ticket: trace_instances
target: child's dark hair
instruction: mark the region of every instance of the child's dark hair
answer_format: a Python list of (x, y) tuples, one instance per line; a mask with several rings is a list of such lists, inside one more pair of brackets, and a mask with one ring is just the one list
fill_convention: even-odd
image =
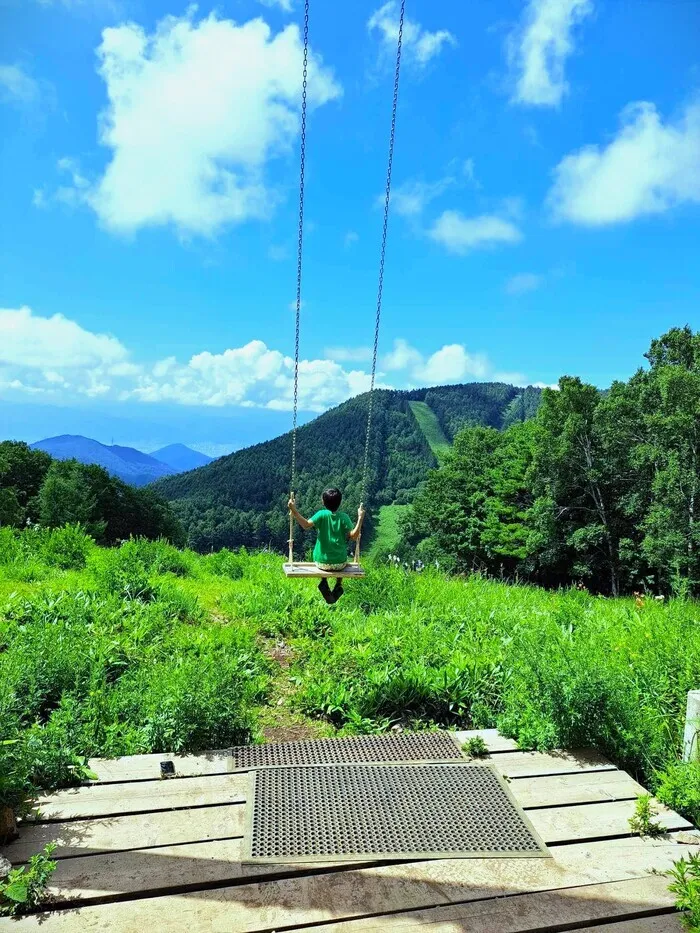
[(332, 512), (336, 512), (341, 504), (342, 494), (337, 488), (327, 488), (322, 495), (322, 499), (324, 506)]

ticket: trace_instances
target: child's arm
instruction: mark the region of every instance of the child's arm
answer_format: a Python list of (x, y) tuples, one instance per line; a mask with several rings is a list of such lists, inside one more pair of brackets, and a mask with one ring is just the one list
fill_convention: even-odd
[(365, 515), (365, 511), (362, 505), (358, 508), (358, 516), (357, 521), (355, 526), (348, 534), (349, 539), (356, 541), (360, 535), (363, 522)]
[(288, 503), (289, 510), (299, 524), (303, 529), (308, 530), (314, 527), (313, 523), (304, 517), (296, 508), (294, 499), (292, 497)]

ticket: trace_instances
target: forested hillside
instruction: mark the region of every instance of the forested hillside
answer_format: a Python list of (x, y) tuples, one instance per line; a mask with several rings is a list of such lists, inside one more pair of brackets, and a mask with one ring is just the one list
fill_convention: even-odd
[(488, 427), (471, 427), (460, 432), (440, 468), (431, 472), (404, 522), (403, 552), (464, 572), (474, 570), (557, 586), (578, 582), (595, 591), (614, 594), (636, 590), (679, 595), (700, 594), (700, 334), (677, 327), (653, 342), (646, 356), (648, 366), (604, 392), (574, 377), (562, 377), (557, 391), (545, 390), (536, 418), (498, 432)]
[[(227, 456), (199, 470), (160, 481), (153, 487), (170, 500), (187, 530), (190, 545), (200, 550), (238, 545), (286, 548), (288, 525), (286, 505), (290, 483), (291, 433)], [(435, 455), (409, 403), (427, 402), (449, 442), (463, 426), (481, 424), (498, 427), (536, 411), (539, 389), (520, 389), (500, 383), (476, 383), (403, 392), (379, 389), (375, 394), (367, 499), (375, 516), (382, 505), (409, 503), (430, 468), (437, 466)], [(333, 484), (344, 490), (344, 507), (352, 512), (359, 503), (368, 396), (364, 394), (346, 402), (299, 429), (297, 442), (298, 476), (295, 490), (301, 510), (314, 512), (324, 488)], [(305, 545), (299, 531), (300, 549)]]

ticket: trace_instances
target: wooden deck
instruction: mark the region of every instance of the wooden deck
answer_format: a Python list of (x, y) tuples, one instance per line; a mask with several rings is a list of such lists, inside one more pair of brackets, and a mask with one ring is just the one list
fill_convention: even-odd
[(229, 759), (224, 752), (174, 758), (179, 777), (160, 780), (159, 765), (165, 754), (92, 762), (100, 781), (42, 799), (40, 814), (3, 853), (19, 864), (49, 841), (57, 839), (59, 866), (49, 885), (55, 909), (17, 921), (0, 920), (0, 930), (72, 933), (87, 931), (202, 933), (243, 933), (312, 930), (322, 933), (409, 933), (422, 927), (434, 933), (505, 933), (598, 928), (611, 933), (663, 933), (682, 930), (665, 878), (659, 875), (683, 854), (698, 849), (689, 823), (662, 807), (660, 818), (669, 833), (660, 839), (646, 840), (631, 835), (628, 821), (642, 787), (595, 752), (527, 754), (492, 731), (481, 732), (499, 769), (510, 779), (511, 790), (551, 849), (554, 859), (489, 859), (253, 866), (240, 864), (245, 804), (245, 775), (228, 773)]

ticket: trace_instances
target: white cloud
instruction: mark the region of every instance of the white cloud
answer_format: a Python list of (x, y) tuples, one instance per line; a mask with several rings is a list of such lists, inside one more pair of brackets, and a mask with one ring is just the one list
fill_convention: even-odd
[[(297, 25), (289, 25), (274, 36), (261, 17), (240, 25), (214, 14), (196, 21), (193, 7), (182, 17), (166, 16), (151, 35), (133, 22), (104, 30), (98, 52), (100, 73), (105, 82), (109, 103), (100, 120), (100, 142), (111, 150), (111, 158), (102, 177), (81, 195), (108, 229), (126, 234), (143, 227), (173, 224), (183, 235), (213, 235), (224, 226), (269, 216), (279, 196), (266, 184), (265, 167), (271, 158), (289, 153), (298, 131), (302, 60), (302, 46)], [(309, 54), (309, 105), (315, 108), (339, 96), (341, 89), (317, 54)]]
[(291, 0), (258, 0), (262, 5), (269, 8), (278, 7), (284, 12), (289, 13), (293, 11), (293, 5)]
[(325, 358), (341, 362), (366, 362), (372, 359), (372, 347), (327, 347), (324, 352)]
[(394, 341), (393, 350), (385, 356), (382, 362), (382, 368), (388, 371), (392, 371), (408, 369), (412, 369), (423, 364), (423, 356), (404, 339), (399, 338)]
[(26, 106), (34, 103), (39, 99), (40, 93), (39, 84), (19, 65), (0, 64), (0, 101), (22, 106)]
[(355, 243), (359, 241), (359, 234), (355, 231), (351, 230), (347, 231), (344, 237), (344, 247), (348, 248), (355, 244)]
[(464, 254), (473, 249), (488, 247), (503, 243), (510, 244), (519, 242), (523, 237), (517, 226), (511, 221), (495, 215), (482, 215), (469, 218), (454, 210), (444, 211), (428, 231), (428, 235), (451, 252), (459, 254)]
[(517, 296), (533, 291), (540, 287), (544, 280), (544, 276), (532, 273), (517, 274), (509, 278), (505, 284), (505, 292), (510, 295)]
[[(418, 217), (430, 203), (444, 193), (454, 181), (450, 176), (433, 183), (414, 180), (408, 181), (393, 189), (391, 193), (391, 208), (398, 214), (405, 217)], [(377, 205), (383, 207), (385, 198), (384, 192), (377, 197)]]
[[(403, 53), (407, 59), (420, 67), (424, 67), (448, 45), (453, 46), (457, 44), (454, 36), (448, 31), (443, 29), (433, 32), (426, 30), (418, 23), (406, 18), (404, 22), (403, 37)], [(396, 0), (390, 0), (372, 14), (367, 24), (368, 31), (378, 31), (384, 54), (395, 56), (399, 25), (399, 7)]]
[(441, 349), (426, 357), (419, 351), (405, 340), (399, 338), (394, 341), (393, 349), (381, 361), (382, 369), (388, 372), (405, 372), (409, 385), (429, 385), (453, 383), (462, 381), (467, 378), (475, 378), (480, 379), (486, 377), (491, 369), (485, 356), (468, 352), (462, 344), (445, 345)]
[(661, 213), (685, 202), (700, 203), (700, 99), (688, 105), (677, 121), (664, 123), (654, 105), (647, 102), (638, 102), (630, 105), (621, 113), (621, 127), (616, 137), (605, 147), (591, 145), (566, 156), (554, 170), (555, 181), (548, 197), (548, 204), (554, 218), (588, 226), (597, 226), (630, 221), (640, 216)]
[[(181, 361), (174, 356), (136, 363), (127, 348), (114, 336), (91, 332), (60, 314), (44, 318), (25, 308), (0, 310), (0, 390), (17, 397), (31, 393), (47, 400), (67, 402), (83, 397), (142, 403), (168, 403), (189, 406), (219, 407), (227, 405), (292, 410), (294, 359), (258, 340), (216, 354), (206, 350)], [(377, 384), (387, 388), (456, 382), (497, 376), (484, 355), (471, 353), (461, 344), (449, 344), (426, 356), (403, 340), (396, 340), (392, 351), (381, 361)], [(325, 350), (326, 359), (301, 359), (299, 367), (299, 404), (303, 410), (320, 412), (370, 388), (368, 365), (373, 352), (367, 347), (338, 347)], [(394, 373), (390, 384), (386, 373)]]
[(529, 0), (521, 22), (508, 39), (508, 58), (515, 77), (515, 88), (512, 99), (517, 103), (541, 106), (558, 106), (569, 88), (565, 76), (565, 63), (574, 50), (572, 34), (575, 26), (593, 12), (593, 0)]

